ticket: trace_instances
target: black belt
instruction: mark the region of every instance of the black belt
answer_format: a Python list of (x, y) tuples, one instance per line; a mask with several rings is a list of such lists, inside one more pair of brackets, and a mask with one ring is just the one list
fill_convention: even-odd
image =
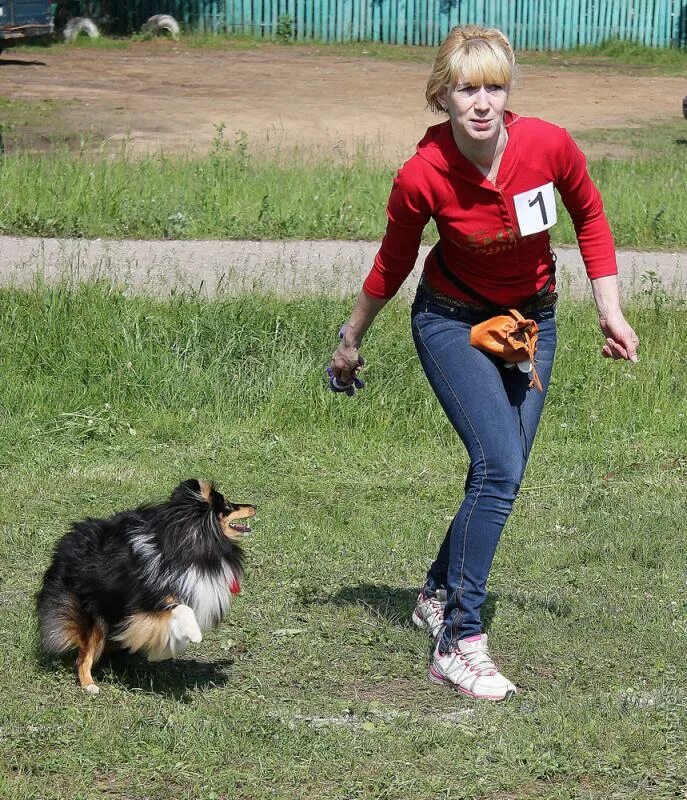
[[(457, 276), (453, 271), (449, 269), (444, 259), (439, 242), (433, 248), (436, 262), (445, 278), (464, 293), (476, 300), (472, 302), (460, 301), (442, 294), (429, 287), (423, 275), (422, 283), (425, 288), (429, 289), (429, 293), (440, 299), (444, 304), (448, 301), (451, 307), (470, 308), (498, 313), (509, 306), (500, 306), (491, 302)], [(534, 296), (529, 298), (520, 306), (515, 306), (523, 313), (528, 313), (555, 305), (559, 295), (555, 292), (550, 292), (555, 278), (555, 254), (552, 253), (552, 270), (545, 284)]]
[[(446, 306), (452, 309), (464, 309), (480, 311), (492, 314), (502, 313), (506, 306), (489, 305), (451, 297), (436, 290), (429, 284), (423, 274), (418, 287), (436, 304)], [(558, 299), (558, 292), (551, 292), (539, 298), (528, 302), (522, 306), (515, 306), (523, 315), (555, 306)]]

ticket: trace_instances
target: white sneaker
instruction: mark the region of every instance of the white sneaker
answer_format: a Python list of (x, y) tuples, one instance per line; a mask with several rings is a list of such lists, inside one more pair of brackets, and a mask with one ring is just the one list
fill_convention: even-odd
[(412, 620), (415, 625), (429, 633), (434, 639), (438, 636), (442, 629), (444, 622), (444, 609), (446, 604), (445, 595), (445, 591), (438, 590), (437, 596), (425, 597), (422, 590), (418, 596), (416, 604), (412, 614)]
[(498, 701), (508, 699), (516, 693), (516, 686), (501, 674), (490, 657), (488, 651), (486, 633), (477, 636), (459, 640), (448, 653), (443, 654), (439, 653), (439, 642), (435, 649), (429, 672), (429, 680), (436, 684), (446, 684), (451, 688), (475, 699), (486, 699)]

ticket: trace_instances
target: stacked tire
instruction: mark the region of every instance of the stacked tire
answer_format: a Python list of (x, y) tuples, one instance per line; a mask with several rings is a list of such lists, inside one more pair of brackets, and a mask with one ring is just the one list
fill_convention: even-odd
[(165, 35), (169, 36), (173, 39), (178, 39), (180, 34), (180, 26), (173, 16), (166, 14), (152, 15), (141, 28), (141, 33), (146, 36), (154, 36)]
[[(144, 36), (151, 37), (165, 35), (175, 40), (180, 37), (180, 26), (173, 16), (166, 14), (158, 14), (150, 17), (142, 27), (141, 32)], [(100, 33), (96, 24), (88, 17), (74, 17), (68, 20), (63, 30), (63, 39), (68, 42), (73, 42), (82, 35), (92, 39), (98, 38)]]
[(97, 26), (90, 18), (84, 17), (75, 17), (68, 20), (63, 30), (63, 36), (66, 42), (73, 42), (80, 36), (84, 35), (92, 39), (98, 38), (100, 34)]

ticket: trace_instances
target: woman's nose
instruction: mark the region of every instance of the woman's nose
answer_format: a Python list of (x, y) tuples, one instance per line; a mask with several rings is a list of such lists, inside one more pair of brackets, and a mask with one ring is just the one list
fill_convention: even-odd
[(474, 97), (474, 105), (476, 109), (484, 110), (488, 110), (489, 106), (489, 94), (485, 86), (481, 86), (477, 92)]

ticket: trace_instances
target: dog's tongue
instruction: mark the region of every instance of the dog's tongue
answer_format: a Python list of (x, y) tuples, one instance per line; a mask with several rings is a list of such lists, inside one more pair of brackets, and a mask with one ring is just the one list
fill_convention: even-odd
[(247, 525), (243, 524), (232, 524), (232, 528), (237, 531), (241, 533), (249, 533), (251, 532), (251, 528)]

